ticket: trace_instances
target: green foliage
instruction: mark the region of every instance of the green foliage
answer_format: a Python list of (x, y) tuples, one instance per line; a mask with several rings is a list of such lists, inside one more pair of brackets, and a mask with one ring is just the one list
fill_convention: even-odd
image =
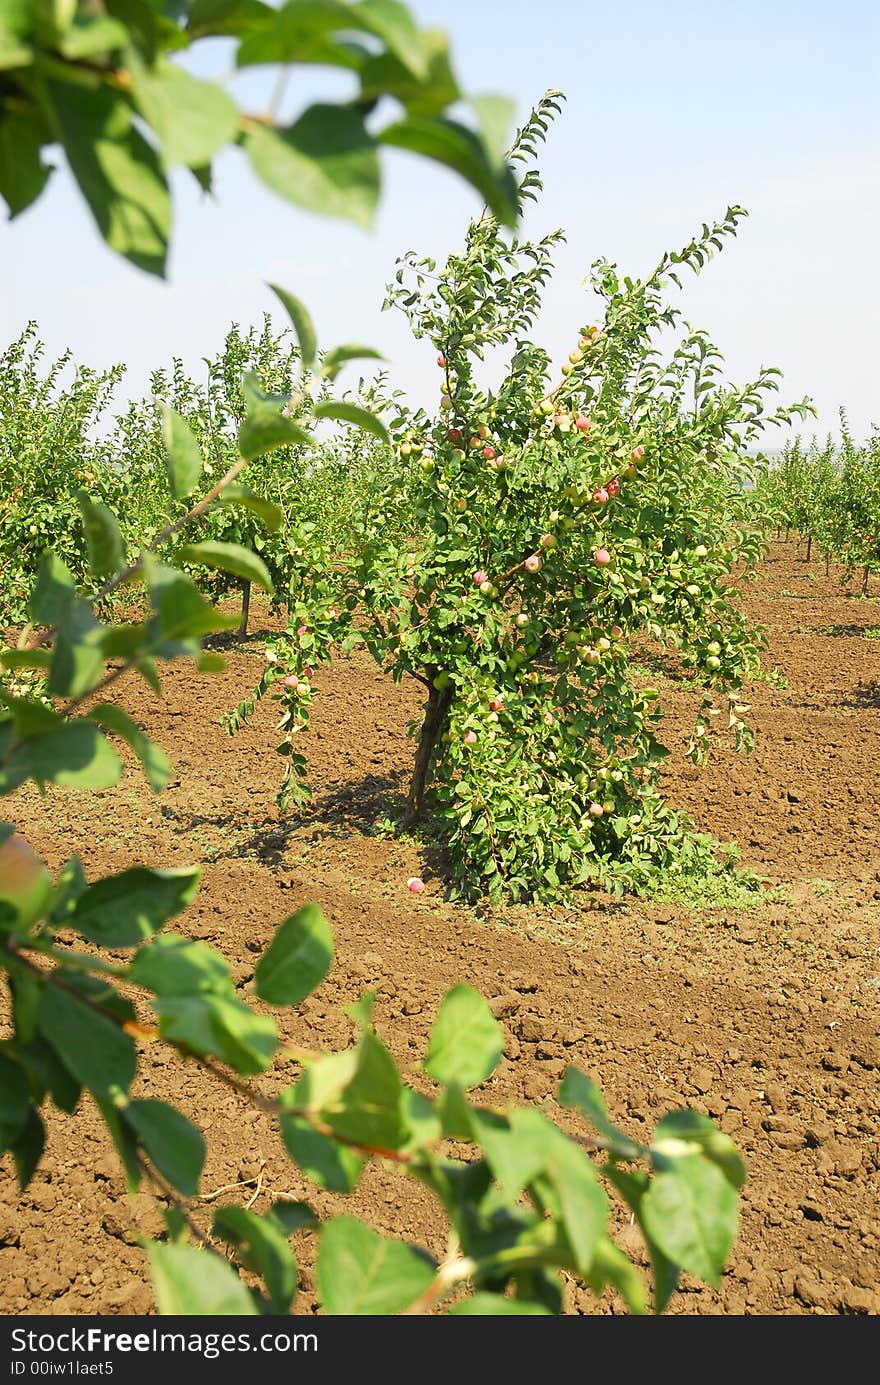
[(876, 430), (860, 448), (851, 437), (845, 413), (841, 412), (841, 442), (837, 445), (830, 436), (822, 447), (815, 441), (807, 447), (798, 439), (787, 446), (780, 457), (768, 460), (758, 476), (753, 502), (764, 525), (794, 529), (807, 543), (807, 559), (814, 543), (822, 554), (841, 568), (844, 583), (861, 569), (862, 589), (866, 593), (869, 574), (880, 575), (880, 434)]
[[(171, 220), (170, 169), (188, 168), (202, 188), (211, 188), (212, 161), (226, 146), (240, 144), (257, 176), (277, 194), (305, 209), (371, 226), (381, 187), (381, 149), (397, 146), (448, 167), (470, 183), (496, 215), (511, 225), (517, 212), (511, 171), (497, 152), (497, 125), (509, 119), (510, 106), (499, 98), (472, 104), (473, 127), (447, 113), (465, 98), (453, 74), (443, 35), (419, 31), (404, 4), (379, 0), (312, 5), (290, 0), (278, 9), (259, 3), (228, 8), (194, 0), (165, 8), (152, 4), (128, 5), (109, 0), (106, 9), (85, 0), (50, 6), (39, 0), (16, 0), (0, 9), (0, 193), (14, 217), (42, 195), (51, 171), (43, 151), (59, 143), (99, 232), (111, 248), (148, 273), (164, 275)], [(233, 48), (232, 66), (319, 64), (348, 73), (358, 85), (355, 99), (345, 104), (315, 103), (284, 124), (275, 103), (269, 113), (243, 111), (222, 85), (199, 79), (177, 63), (177, 58), (222, 35)], [(366, 118), (384, 97), (392, 98), (403, 111), (378, 127)]]
[[(450, 255), (444, 267), (410, 253), (402, 259), (387, 301), (405, 311), (416, 338), (427, 338), (439, 353), (441, 410), (433, 419), (380, 388), (365, 393), (366, 402), (384, 410), (401, 464), (359, 510), (354, 549), (341, 555), (311, 537), (293, 563), (289, 629), (268, 645), (268, 665), (255, 697), (271, 690), (280, 703), (286, 771), (280, 802), (302, 806), (305, 762), (295, 748), (313, 699), (307, 668), (360, 642), (395, 680), (412, 676), (426, 692), (424, 718), (411, 728), (417, 752), (403, 828), (412, 827), (428, 809), (452, 862), (453, 894), (471, 899), (552, 899), (574, 884), (597, 883), (616, 892), (683, 888), (730, 874), (712, 842), (661, 800), (658, 691), (642, 686), (631, 665), (644, 643), (674, 652), (703, 694), (688, 748), (693, 760), (704, 761), (721, 717), (739, 749), (751, 748), (742, 688), (761, 671), (762, 635), (741, 614), (734, 573), (760, 556), (764, 542), (743, 487), (749, 445), (767, 423), (781, 424), (808, 406), (766, 410), (779, 373), (769, 368), (741, 388), (723, 381), (718, 352), (702, 331), (686, 326), (666, 295), (684, 267), (698, 273), (745, 214), (736, 207), (680, 251), (665, 255), (645, 281), (623, 277), (606, 261), (594, 265), (593, 288), (604, 309), (603, 325), (582, 327), (559, 372), (530, 337), (560, 231), (533, 243), (508, 238), (488, 213), (470, 224), (462, 253)], [(522, 167), (519, 200), (535, 199), (541, 185), (532, 161), (560, 102), (550, 92), (519, 134), (508, 157)], [(488, 348), (507, 352), (501, 383), (484, 386), (482, 360)], [(253, 699), (231, 716), (231, 730), (252, 710)], [(415, 521), (403, 534), (394, 522), (402, 512)]]

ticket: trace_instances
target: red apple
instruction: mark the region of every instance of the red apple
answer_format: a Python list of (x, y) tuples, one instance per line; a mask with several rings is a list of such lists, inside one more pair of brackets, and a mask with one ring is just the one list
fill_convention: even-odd
[(611, 561), (611, 555), (606, 549), (599, 548), (593, 552), (594, 561), (601, 566), (608, 565)]

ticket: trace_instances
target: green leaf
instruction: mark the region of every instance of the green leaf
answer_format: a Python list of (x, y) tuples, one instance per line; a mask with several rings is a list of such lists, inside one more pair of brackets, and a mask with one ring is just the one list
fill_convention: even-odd
[(334, 950), (332, 933), (323, 912), (317, 905), (310, 904), (282, 922), (266, 952), (258, 963), (255, 972), (255, 989), (260, 998), (274, 1005), (296, 1005), (312, 993), (323, 980), (333, 960)]
[(83, 21), (78, 16), (73, 25), (62, 34), (58, 42), (58, 50), (67, 59), (74, 62), (125, 48), (128, 42), (128, 34), (122, 23), (105, 15), (99, 15), (94, 18)]
[(263, 1217), (242, 1207), (230, 1205), (219, 1209), (213, 1217), (212, 1232), (237, 1249), (237, 1257), (244, 1267), (256, 1271), (264, 1281), (269, 1294), (271, 1312), (278, 1314), (287, 1314), (298, 1286), (297, 1266), (283, 1228), (274, 1221), (273, 1214)]
[(312, 411), (316, 418), (327, 418), (349, 422), (387, 442), (388, 438), (387, 430), (378, 417), (367, 409), (342, 401), (331, 400), (317, 403)]
[(57, 984), (46, 986), (40, 1010), (39, 1023), (40, 1030), (63, 1063), (80, 1083), (99, 1097), (111, 1098), (116, 1090), (127, 1091), (135, 1075), (137, 1067), (137, 1054), (134, 1042), (121, 1028), (103, 1013)]
[(275, 11), (261, 0), (194, 0), (188, 7), (187, 33), (190, 37), (227, 35), (237, 37), (247, 34), (253, 27), (274, 16)]
[(225, 657), (212, 651), (206, 651), (199, 656), (196, 666), (200, 673), (215, 674), (224, 672), (227, 666), (227, 661)]
[(277, 1030), (273, 1019), (255, 1014), (233, 994), (214, 991), (196, 995), (180, 995), (160, 994), (152, 1003), (160, 1018), (159, 1030), (162, 1037), (204, 1056), (218, 1056), (228, 1063), (241, 1075), (252, 1075), (264, 1071), (271, 1063), (278, 1045)]
[(204, 635), (238, 626), (238, 616), (222, 614), (201, 596), (190, 579), (174, 568), (157, 562), (145, 555), (144, 566), (147, 585), (154, 613), (148, 627), (150, 640), (155, 651), (169, 658), (180, 652), (198, 652), (198, 642)]
[(394, 56), (415, 76), (424, 80), (428, 77), (428, 71), (418, 29), (408, 8), (397, 0), (361, 0), (352, 7), (360, 22), (372, 33), (383, 41), (390, 53)]
[(577, 1109), (583, 1114), (593, 1127), (608, 1143), (610, 1151), (617, 1157), (625, 1159), (637, 1159), (647, 1154), (647, 1147), (633, 1141), (615, 1127), (610, 1120), (600, 1089), (592, 1079), (573, 1066), (568, 1066), (559, 1090), (559, 1103), (564, 1107)]
[(278, 1117), (280, 1135), (291, 1159), (319, 1186), (333, 1192), (350, 1193), (356, 1186), (366, 1157), (354, 1150), (338, 1143), (315, 1131), (308, 1119), (290, 1114), (283, 1114)]
[(160, 929), (165, 922), (188, 907), (197, 892), (200, 875), (199, 867), (163, 869), (135, 867), (114, 876), (106, 877), (87, 887), (67, 920), (68, 926), (99, 946), (117, 948), (135, 946)]
[(512, 131), (515, 109), (515, 103), (506, 97), (494, 94), (469, 97), (469, 103), (478, 117), (481, 133), (492, 163), (499, 167), (503, 166)]
[(595, 1247), (588, 1282), (598, 1297), (608, 1283), (613, 1285), (625, 1301), (630, 1312), (639, 1315), (647, 1314), (648, 1304), (645, 1283), (639, 1271), (620, 1248), (606, 1235), (601, 1235)]
[[(7, 105), (0, 117), (0, 193), (9, 207), (10, 218), (14, 218), (29, 207), (41, 194), (53, 169), (42, 161), (41, 149), (51, 136), (40, 113), (33, 110), (16, 110)], [(0, 70), (5, 66), (0, 55)], [(2, 54), (2, 39), (0, 39), (0, 54)]]
[(200, 993), (218, 992), (231, 995), (235, 993), (229, 965), (220, 954), (201, 942), (173, 934), (164, 934), (154, 938), (137, 952), (132, 959), (129, 975), (135, 983), (162, 996), (188, 996)]
[(43, 988), (46, 983), (41, 977), (22, 963), (16, 965), (11, 955), (5, 963), (9, 970), (9, 983), (11, 994), (14, 1029), (17, 1042), (21, 1045), (29, 1045), (35, 1037)]
[(72, 573), (65, 563), (55, 554), (51, 552), (43, 556), (38, 569), (37, 578), (30, 597), (29, 610), (32, 619), (35, 623), (48, 627), (57, 625), (67, 614), (76, 595), (76, 584)]
[(160, 413), (167, 472), (173, 496), (180, 501), (191, 495), (199, 485), (203, 469), (203, 460), (197, 440), (187, 421), (171, 407), (160, 401), (158, 405)]
[(651, 1260), (653, 1279), (654, 1312), (658, 1314), (663, 1312), (677, 1289), (680, 1273), (679, 1265), (669, 1259), (645, 1231), (642, 1204), (645, 1193), (650, 1185), (649, 1175), (642, 1170), (624, 1170), (618, 1167), (606, 1167), (604, 1174), (618, 1190), (634, 1214), (645, 1239)]
[(551, 1140), (557, 1133), (556, 1128), (540, 1112), (528, 1110), (513, 1110), (506, 1121), (477, 1111), (473, 1113), (473, 1139), (483, 1148), (488, 1163), (506, 1198), (512, 1203), (519, 1194), (545, 1167)]
[(42, 1087), (50, 1092), (54, 1104), (61, 1110), (70, 1114), (76, 1109), (81, 1093), (81, 1085), (72, 1076), (53, 1049), (38, 1032), (29, 1043), (20, 1049), (22, 1060), (29, 1072), (35, 1076)]
[(261, 519), (268, 530), (275, 533), (284, 522), (284, 513), (281, 507), (244, 487), (231, 484), (224, 488), (216, 503), (219, 506), (244, 509), (254, 514)]
[(738, 1230), (738, 1196), (721, 1169), (701, 1154), (673, 1158), (664, 1170), (655, 1175), (642, 1200), (642, 1216), (646, 1235), (659, 1246), (665, 1256), (691, 1274), (713, 1285), (719, 1284), (724, 1263), (733, 1245)]
[(205, 1141), (200, 1131), (175, 1108), (161, 1100), (131, 1100), (121, 1113), (121, 1118), (133, 1129), (146, 1152), (160, 1174), (179, 1192), (188, 1198), (197, 1196), (206, 1153)]
[(30, 1107), (25, 1125), (11, 1146), (19, 1188), (23, 1192), (30, 1182), (42, 1156), (46, 1142), (46, 1135), (44, 1123), (36, 1109)]
[(141, 1185), (142, 1171), (140, 1163), (136, 1136), (128, 1125), (124, 1123), (120, 1109), (111, 1101), (96, 1098), (96, 1103), (102, 1115), (120, 1160), (127, 1190), (133, 1196)]
[(51, 663), (51, 652), (43, 649), (25, 649), (21, 650), (9, 649), (0, 653), (0, 666), (8, 670), (24, 669), (29, 670), (47, 670)]
[(92, 500), (85, 491), (75, 490), (74, 496), (82, 517), (85, 533), (90, 571), (98, 580), (116, 572), (121, 563), (123, 552), (123, 542), (117, 519), (112, 510), (101, 502)]
[(19, 782), (30, 777), (40, 784), (50, 782), (83, 790), (107, 788), (118, 782), (123, 770), (122, 760), (92, 722), (81, 718), (64, 725), (59, 729), (22, 742), (10, 757), (5, 768), (7, 774)]
[[(352, 1077), (342, 1091), (329, 1100), (321, 1101), (317, 1108), (322, 1117), (335, 1133), (347, 1139), (374, 1149), (396, 1150), (402, 1147), (409, 1137), (401, 1109), (403, 1087), (393, 1058), (374, 1033), (368, 1031), (362, 1035), (355, 1051), (356, 1063)], [(311, 1066), (297, 1085), (297, 1096), (302, 1095), (302, 1104), (314, 1109), (315, 1095), (309, 1099), (309, 1079), (314, 1070)]]
[(209, 540), (198, 543), (180, 545), (175, 556), (182, 562), (224, 571), (259, 585), (271, 595), (275, 592), (271, 576), (263, 560), (243, 546), (233, 543)]
[(258, 1311), (254, 1299), (236, 1274), (223, 1258), (209, 1251), (200, 1251), (190, 1246), (154, 1243), (147, 1246), (158, 1310), (161, 1315), (226, 1316), (256, 1315)]
[(177, 65), (163, 61), (150, 69), (136, 59), (129, 64), (133, 79), (133, 93), (137, 108), (161, 141), (164, 166), (182, 165), (196, 169), (209, 164), (214, 155), (234, 140), (239, 128), (240, 112), (233, 98), (213, 81), (202, 81)]
[(116, 705), (103, 703), (91, 708), (90, 715), (93, 720), (125, 741), (134, 752), (143, 767), (148, 781), (154, 792), (159, 793), (165, 788), (172, 775), (171, 763), (164, 749), (147, 738), (129, 715)]
[(501, 1315), (551, 1315), (550, 1310), (541, 1304), (527, 1301), (519, 1298), (510, 1298), (487, 1292), (476, 1292), (448, 1310), (448, 1315), (488, 1316)]
[(366, 229), (371, 229), (379, 194), (381, 173), (375, 144), (358, 112), (346, 107), (321, 104), (309, 107), (293, 125), (281, 131), (262, 125), (254, 126), (244, 138), (244, 147), (257, 174), (274, 192), (312, 212), (351, 220)]
[(350, 1216), (339, 1216), (326, 1223), (321, 1235), (317, 1261), (317, 1284), (323, 1312), (333, 1315), (388, 1315), (400, 1313), (426, 1291), (434, 1278), (435, 1268), (432, 1262), (403, 1241), (385, 1238)]
[(371, 347), (351, 343), (340, 345), (327, 351), (322, 358), (319, 375), (331, 380), (335, 379), (344, 364), (349, 361), (361, 359), (370, 359), (382, 361), (386, 359), (383, 355)]
[(361, 97), (364, 102), (377, 101), (385, 94), (395, 97), (410, 113), (438, 115), (461, 98), (461, 92), (451, 66), (448, 37), (444, 31), (430, 29), (419, 32), (419, 42), (427, 78), (415, 77), (399, 59), (389, 52), (379, 53), (363, 62), (360, 67)]
[(491, 211), (505, 224), (514, 226), (517, 219), (517, 185), (508, 168), (499, 169), (490, 162), (481, 140), (468, 128), (446, 117), (412, 114), (386, 127), (377, 137), (379, 143), (399, 148), (433, 159), (457, 172), (478, 191)]
[(274, 284), (268, 284), (268, 286), (281, 302), (291, 320), (298, 340), (302, 364), (305, 370), (311, 370), (314, 365), (317, 351), (317, 338), (311, 317), (304, 305), (299, 299), (287, 291)]
[(278, 1199), (273, 1204), (266, 1216), (283, 1230), (287, 1237), (303, 1229), (316, 1229), (320, 1224), (320, 1220), (311, 1206), (304, 1201), (284, 1199)]
[(31, 1108), (30, 1095), (27, 1079), (20, 1065), (0, 1053), (0, 1152), (12, 1147), (26, 1126)]
[(288, 402), (288, 396), (265, 395), (261, 390), (259, 380), (255, 374), (249, 373), (244, 378), (242, 385), (246, 407), (246, 415), (239, 431), (237, 442), (240, 454), (249, 461), (279, 447), (311, 444), (312, 440), (309, 434), (281, 412)]
[(478, 992), (465, 985), (459, 985), (448, 991), (441, 1004), (431, 1034), (425, 1069), (437, 1081), (444, 1084), (455, 1082), (466, 1088), (480, 1083), (492, 1072), (503, 1052), (504, 1038), (502, 1027), (493, 1016), (488, 1005)]
[(372, 1028), (373, 1022), (373, 1011), (377, 994), (376, 990), (372, 989), (365, 992), (354, 1002), (343, 1007), (345, 1013), (361, 1031)]
[(590, 1271), (596, 1246), (605, 1228), (608, 1214), (608, 1199), (598, 1180), (596, 1169), (589, 1158), (569, 1139), (560, 1132), (552, 1142), (546, 1162), (547, 1176), (558, 1198), (562, 1226), (571, 1249), (577, 1271), (583, 1275)]
[(664, 1167), (666, 1160), (701, 1151), (709, 1159), (719, 1167), (734, 1189), (739, 1190), (745, 1181), (746, 1173), (745, 1165), (731, 1138), (718, 1129), (710, 1119), (695, 1111), (686, 1109), (665, 1114), (655, 1128), (651, 1151), (656, 1167)]
[(133, 124), (132, 112), (124, 100), (105, 85), (95, 86), (49, 80), (44, 86), (58, 135), (75, 178), (102, 235), (110, 247), (147, 272), (163, 276), (171, 215), (169, 191), (157, 154)]

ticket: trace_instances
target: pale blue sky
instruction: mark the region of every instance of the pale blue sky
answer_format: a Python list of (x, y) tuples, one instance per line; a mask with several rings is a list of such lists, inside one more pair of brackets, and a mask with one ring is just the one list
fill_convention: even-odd
[[(820, 409), (819, 432), (835, 426), (840, 404), (859, 433), (880, 420), (877, 337), (880, 326), (880, 4), (875, 0), (666, 0), (619, 0), (611, 5), (490, 0), (412, 0), (418, 21), (449, 31), (461, 82), (470, 92), (499, 91), (515, 99), (519, 118), (548, 86), (565, 90), (569, 100), (542, 157), (546, 195), (526, 225), (536, 233), (562, 225), (569, 234), (536, 336), (560, 357), (588, 313), (581, 281), (595, 257), (606, 255), (638, 275), (735, 201), (751, 210), (738, 238), (686, 292), (687, 317), (707, 328), (726, 355), (734, 379), (772, 362), (785, 370), (784, 398), (811, 394)], [(275, 302), (263, 283), (279, 281), (310, 304), (324, 346), (343, 339), (370, 342), (389, 356), (396, 380), (424, 404), (435, 401), (436, 371), (428, 344), (412, 344), (401, 315), (378, 312), (397, 255), (409, 247), (441, 257), (457, 244), (477, 198), (451, 175), (401, 154), (390, 155), (378, 225), (372, 234), (300, 212), (261, 188), (236, 150), (219, 162), (216, 201), (202, 200), (187, 177), (175, 175), (176, 231), (169, 281), (162, 283), (128, 267), (104, 249), (63, 172), (34, 209), (0, 230), (0, 337), (6, 341), (32, 316), (53, 354), (68, 346), (91, 365), (129, 364), (126, 392), (142, 392), (150, 369), (180, 354), (194, 370), (217, 348), (230, 321), (256, 322)], [(324, 94), (345, 95), (348, 80), (335, 74), (297, 73), (291, 92), (291, 112)], [(233, 87), (248, 104), (268, 92), (272, 74), (258, 69)], [(202, 72), (223, 68), (224, 50), (215, 44), (197, 62)]]

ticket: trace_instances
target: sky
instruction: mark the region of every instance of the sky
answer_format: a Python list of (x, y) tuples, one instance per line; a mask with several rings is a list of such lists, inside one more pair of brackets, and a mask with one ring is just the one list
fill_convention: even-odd
[[(563, 226), (567, 235), (534, 337), (562, 360), (591, 312), (583, 280), (595, 258), (608, 257), (634, 276), (649, 272), (664, 250), (685, 244), (700, 226), (739, 202), (751, 213), (737, 237), (698, 279), (686, 280), (681, 305), (688, 320), (708, 330), (738, 382), (770, 363), (784, 370), (781, 401), (811, 396), (819, 414), (804, 430), (821, 436), (836, 428), (842, 406), (857, 437), (880, 422), (877, 340), (880, 324), (880, 4), (875, 0), (618, 0), (610, 5), (581, 0), (410, 0), (419, 24), (448, 31), (460, 84), (470, 93), (498, 92), (513, 99), (519, 121), (547, 88), (560, 88), (568, 99), (540, 159), (546, 192), (522, 228), (532, 236)], [(237, 149), (217, 161), (214, 199), (203, 198), (186, 173), (174, 174), (175, 227), (168, 279), (163, 282), (130, 267), (103, 246), (63, 166), (37, 204), (12, 223), (0, 223), (0, 340), (4, 345), (32, 318), (52, 357), (70, 346), (76, 358), (97, 368), (124, 361), (128, 369), (118, 400), (147, 392), (150, 371), (178, 356), (198, 375), (203, 357), (217, 353), (230, 323), (257, 324), (268, 309), (280, 329), (286, 319), (265, 283), (279, 282), (309, 304), (323, 347), (354, 339), (385, 353), (393, 381), (424, 406), (437, 401), (437, 370), (429, 343), (413, 343), (402, 314), (379, 311), (397, 257), (409, 248), (441, 259), (458, 247), (478, 196), (449, 172), (393, 150), (385, 157), (382, 202), (373, 232), (299, 211), (259, 184)], [(350, 80), (340, 73), (296, 70), (285, 111), (291, 118), (313, 99), (345, 99)], [(230, 86), (244, 105), (265, 107), (274, 79), (270, 69), (256, 69)], [(227, 74), (228, 52), (214, 41), (197, 49), (191, 66), (202, 74)]]

